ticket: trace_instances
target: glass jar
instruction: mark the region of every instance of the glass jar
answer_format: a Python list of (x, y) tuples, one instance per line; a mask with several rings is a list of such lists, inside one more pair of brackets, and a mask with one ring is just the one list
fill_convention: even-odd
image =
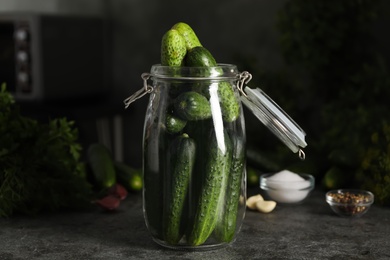
[[(145, 118), (143, 140), (143, 206), (146, 225), (154, 241), (162, 246), (175, 249), (210, 249), (226, 246), (235, 240), (243, 222), (246, 205), (246, 164), (245, 147), (246, 143), (245, 126), (242, 103), (265, 125), (294, 152), (298, 152), (302, 160), (305, 154), (299, 147), (305, 147), (304, 132), (279, 106), (260, 89), (251, 89), (244, 86), (253, 77), (247, 72), (239, 73), (235, 65), (220, 64), (215, 67), (172, 67), (157, 65), (152, 66), (150, 73), (143, 73), (144, 87), (125, 100), (126, 107), (139, 98), (149, 93), (150, 97)], [(150, 78), (152, 85), (147, 84)]]
[(171, 67), (155, 65), (151, 69), (150, 77), (153, 83), (144, 126), (144, 135), (143, 164), (144, 178), (143, 201), (146, 224), (153, 238), (158, 244), (172, 248), (213, 248), (222, 246), (233, 242), (241, 226), (245, 211), (246, 188), (245, 181), (245, 124), (238, 91), (234, 88), (238, 73), (235, 65), (222, 65), (213, 68), (205, 67)]

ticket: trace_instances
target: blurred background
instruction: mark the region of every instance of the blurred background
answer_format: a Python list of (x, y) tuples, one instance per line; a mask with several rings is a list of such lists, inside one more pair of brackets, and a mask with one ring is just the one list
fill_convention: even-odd
[[(197, 33), (203, 45), (211, 51), (218, 62), (236, 64), (241, 71), (247, 70), (254, 76), (249, 86), (261, 88), (279, 104), (307, 133), (306, 161), (301, 161), (246, 110), (248, 149), (248, 172), (263, 172), (276, 171), (286, 168), (315, 175), (318, 184), (326, 188), (357, 186), (366, 188), (376, 193), (378, 200), (385, 204), (390, 203), (390, 120), (388, 102), (390, 95), (390, 81), (388, 65), (390, 57), (390, 39), (387, 29), (390, 23), (390, 5), (388, 1), (358, 0), (329, 1), (289, 0), (194, 1), (186, 3), (175, 0), (162, 1), (118, 0), (0, 0), (1, 57), (0, 82), (8, 81), (7, 86), (12, 91), (25, 114), (41, 119), (65, 116), (75, 121), (80, 133), (80, 142), (85, 146), (94, 142), (102, 142), (111, 149), (116, 159), (137, 167), (141, 167), (143, 122), (148, 98), (141, 99), (125, 110), (123, 100), (142, 87), (141, 73), (150, 71), (151, 65), (159, 63), (161, 37), (172, 25), (180, 21), (190, 24)], [(9, 37), (16, 27), (27, 32), (18, 34), (21, 41), (27, 40), (27, 46), (17, 45), (27, 53), (8, 57), (6, 51), (14, 42)], [(27, 75), (11, 69), (21, 62), (28, 62)]]

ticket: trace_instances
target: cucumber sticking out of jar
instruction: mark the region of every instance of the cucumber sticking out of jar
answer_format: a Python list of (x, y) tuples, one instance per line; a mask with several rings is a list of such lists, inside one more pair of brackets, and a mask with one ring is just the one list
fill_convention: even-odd
[(185, 39), (182, 36), (178, 31), (174, 29), (169, 29), (164, 35), (162, 39), (161, 46), (161, 65), (168, 66), (182, 66), (184, 58), (187, 52)]
[(185, 41), (187, 51), (190, 50), (195, 47), (202, 46), (202, 45), (199, 40), (193, 29), (187, 24), (183, 22), (178, 22), (180, 23), (177, 23), (171, 28), (176, 30), (181, 34)]

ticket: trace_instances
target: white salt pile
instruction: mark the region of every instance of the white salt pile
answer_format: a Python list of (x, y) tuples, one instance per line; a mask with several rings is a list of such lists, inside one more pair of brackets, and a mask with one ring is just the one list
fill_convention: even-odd
[(278, 202), (287, 203), (294, 203), (298, 202), (302, 200), (307, 196), (311, 189), (310, 188), (311, 185), (310, 180), (306, 180), (298, 174), (292, 172), (288, 170), (284, 170), (276, 173), (271, 176), (266, 178), (267, 187), (269, 188), (267, 191), (268, 195)]
[(288, 170), (283, 170), (267, 178), (267, 185), (269, 188), (276, 189), (290, 189), (297, 190), (304, 189), (310, 187), (310, 181), (306, 180), (299, 175)]

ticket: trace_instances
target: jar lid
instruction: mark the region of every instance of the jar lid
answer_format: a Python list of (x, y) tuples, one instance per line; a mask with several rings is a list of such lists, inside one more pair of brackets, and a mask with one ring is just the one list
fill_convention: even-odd
[(307, 146), (305, 139), (306, 134), (293, 119), (276, 104), (265, 92), (258, 88), (254, 89), (247, 87), (244, 90), (245, 95), (241, 95), (241, 99), (244, 105), (266, 126), (288, 147), (295, 153), (299, 151), (299, 156), (304, 160), (304, 152), (300, 149)]

